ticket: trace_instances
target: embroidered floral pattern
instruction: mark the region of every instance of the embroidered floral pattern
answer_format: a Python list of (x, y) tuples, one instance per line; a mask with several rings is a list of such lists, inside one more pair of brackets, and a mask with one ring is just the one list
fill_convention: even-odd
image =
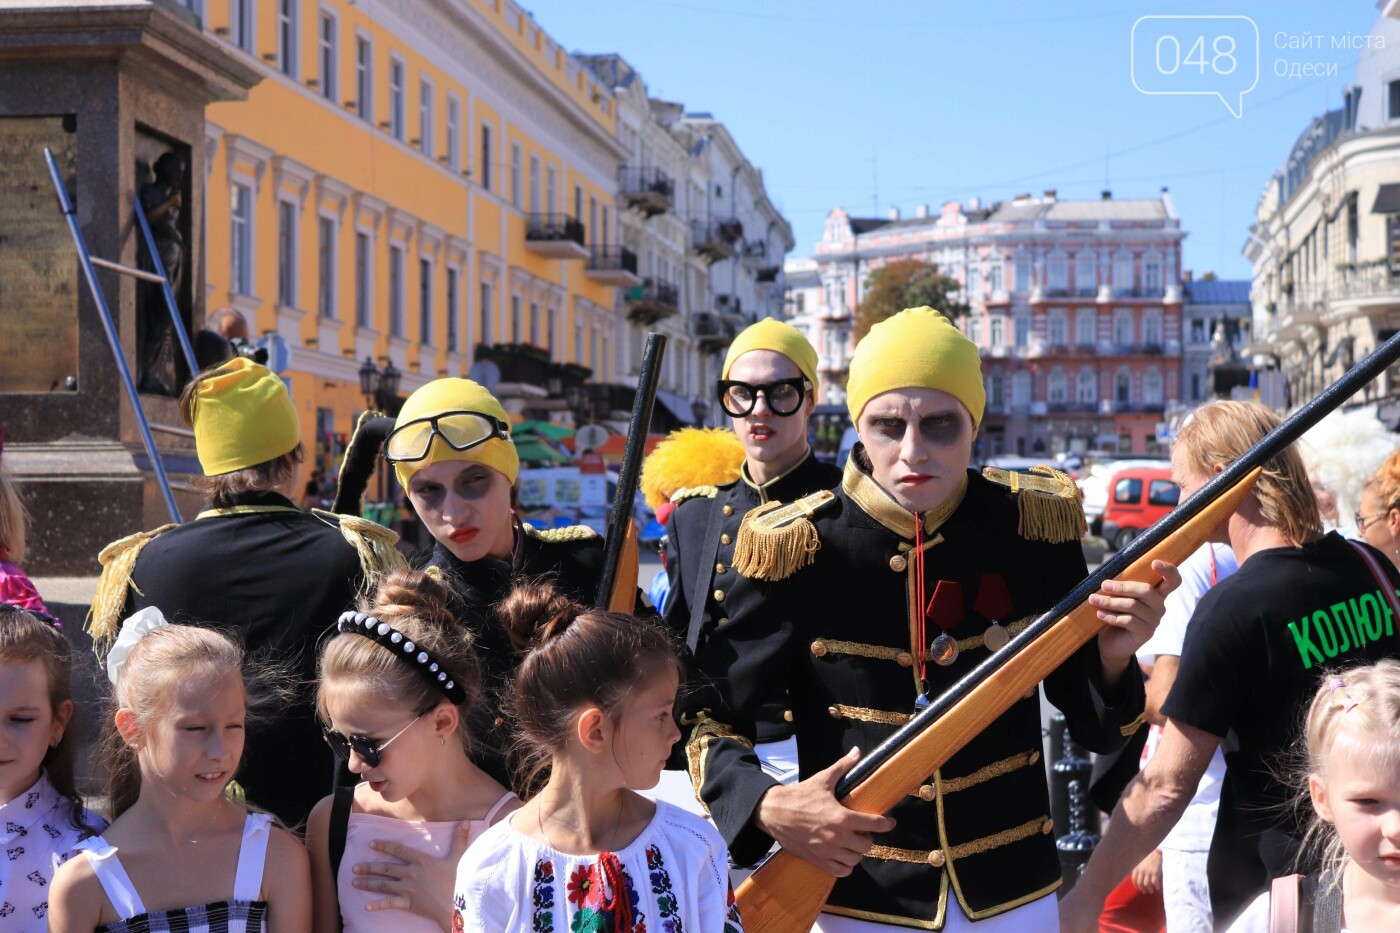
[(553, 911), (554, 901), (554, 883), (555, 879), (553, 861), (548, 859), (537, 860), (534, 872), (534, 882), (532, 894), (532, 933), (554, 933)]
[(463, 916), (463, 912), (467, 907), (465, 899), (461, 894), (455, 894), (453, 901), (452, 933), (464, 933), (465, 929), (465, 924)]
[(683, 933), (683, 925), (680, 917), (676, 895), (660, 849), (654, 845), (647, 848), (646, 855), (651, 891), (654, 896), (663, 933)]
[(743, 927), (732, 884), (728, 890), (728, 911), (725, 920), (724, 933), (743, 933)]

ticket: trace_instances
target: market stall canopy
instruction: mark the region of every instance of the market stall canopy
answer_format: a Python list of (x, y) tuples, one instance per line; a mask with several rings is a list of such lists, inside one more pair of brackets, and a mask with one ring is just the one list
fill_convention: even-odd
[(532, 463), (567, 463), (569, 459), (567, 455), (554, 448), (537, 436), (516, 434), (514, 438), (516, 450), (521, 461)]
[(535, 434), (554, 442), (558, 442), (573, 436), (576, 432), (575, 428), (536, 420), (526, 420), (515, 425), (512, 430), (513, 435)]

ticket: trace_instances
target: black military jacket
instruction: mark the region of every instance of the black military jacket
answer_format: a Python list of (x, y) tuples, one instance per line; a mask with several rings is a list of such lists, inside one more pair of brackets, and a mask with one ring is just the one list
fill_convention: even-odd
[[(519, 783), (507, 755), (513, 736), (504, 700), (521, 658), (503, 627), (496, 620), (493, 609), (518, 583), (547, 578), (559, 592), (584, 605), (593, 605), (603, 573), (605, 556), (602, 538), (585, 526), (540, 530), (518, 524), (511, 561), (485, 557), (469, 563), (460, 561), (439, 542), (435, 544), (429, 566), (437, 568), (459, 598), (458, 621), (471, 633), (482, 671), (482, 689), (471, 718), (472, 756), (476, 763), (504, 785), (513, 788)], [(656, 616), (639, 590), (637, 614)]]
[(245, 513), (210, 515), (178, 526), (150, 540), (137, 557), (123, 617), (151, 605), (160, 609), (169, 622), (214, 626), (238, 639), (251, 656), (290, 662), (298, 681), (296, 702), (262, 722), (252, 722), (247, 732), (243, 761), (237, 777), (249, 800), (272, 812), (291, 827), (302, 823), (314, 805), (332, 790), (336, 763), (323, 739), (313, 704), (319, 641), (334, 625), (342, 612), (353, 608), (364, 581), (360, 558), (333, 519), (298, 510), (287, 498), (275, 493), (249, 493), (235, 497), (232, 507)]
[[(735, 573), (731, 565), (738, 529), (747, 512), (767, 502), (790, 503), (813, 492), (833, 488), (841, 482), (841, 469), (821, 460), (809, 451), (805, 458), (785, 474), (760, 486), (750, 481), (746, 463), (741, 470), (740, 479), (727, 484), (684, 491), (677, 495), (678, 503), (669, 520), (665, 547), (670, 593), (664, 619), (673, 631), (689, 634), (690, 644), (704, 644), (716, 623), (725, 624), (730, 616), (753, 612), (764, 598), (761, 587)], [(792, 735), (792, 715), (785, 696), (779, 693), (765, 701), (757, 715), (757, 742), (773, 742)]]
[[(869, 752), (913, 714), (920, 683), (914, 623), (914, 519), (852, 462), (834, 501), (812, 518), (822, 542), (813, 563), (778, 583), (756, 584), (752, 608), (715, 627), (696, 660), (715, 688), (691, 702), (698, 719), (687, 741), (693, 779), (737, 862), (751, 864), (768, 850), (772, 841), (751, 823), (755, 808), (774, 782), (761, 769), (752, 750), (755, 714), (774, 688), (786, 688), (792, 700), (802, 778), (824, 769), (854, 746)], [(1042, 756), (1039, 698), (1034, 689), (955, 755), (890, 813), (898, 826), (874, 839), (875, 845), (851, 876), (838, 880), (825, 910), (872, 921), (928, 929), (943, 928), (950, 889), (970, 919), (987, 918), (1043, 896), (1061, 885)], [(1013, 635), (1057, 601), (1087, 574), (1079, 541), (1050, 544), (1018, 536), (1018, 500), (1010, 490), (970, 472), (964, 499), (925, 540), (926, 591), (943, 586), (939, 611), (961, 651), (951, 666), (926, 665), (931, 695), (938, 695), (989, 655), (982, 638), (994, 612)], [(1046, 695), (1066, 715), (1075, 740), (1095, 752), (1111, 752), (1136, 728), (1145, 702), (1142, 679), (1134, 664), (1108, 696), (1095, 640), (1090, 642), (1045, 680)], [(930, 621), (927, 638), (940, 632)]]

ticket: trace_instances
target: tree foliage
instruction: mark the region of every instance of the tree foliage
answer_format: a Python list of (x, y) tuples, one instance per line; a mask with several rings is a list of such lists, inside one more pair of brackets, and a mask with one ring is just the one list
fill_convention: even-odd
[(955, 321), (969, 311), (969, 306), (960, 299), (961, 287), (956, 280), (942, 273), (935, 264), (915, 259), (904, 259), (891, 262), (873, 271), (866, 281), (865, 299), (856, 310), (855, 338), (859, 340), (876, 324), (906, 308), (924, 306), (932, 307)]

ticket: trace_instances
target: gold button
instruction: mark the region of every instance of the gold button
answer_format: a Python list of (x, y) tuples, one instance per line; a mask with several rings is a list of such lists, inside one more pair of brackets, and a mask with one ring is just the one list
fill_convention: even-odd
[(793, 722), (793, 712), (790, 710), (784, 710), (783, 715), (784, 721), (789, 722)]
[(722, 514), (725, 516), (731, 516), (734, 511), (733, 507), (727, 504), (722, 507)]
[(920, 798), (925, 801), (933, 801), (936, 797), (936, 788), (931, 783), (920, 786), (917, 793)]
[(1041, 830), (1042, 834), (1049, 834), (1052, 832), (1054, 824), (1053, 819), (1046, 818), (1041, 825)]
[(828, 714), (833, 718), (840, 718), (840, 713), (837, 707), (833, 705), (828, 708)]
[(730, 620), (726, 617), (720, 617), (717, 622), (717, 626), (722, 626), (728, 624)]
[(812, 654), (817, 657), (825, 656), (829, 651), (825, 642), (821, 640), (816, 640), (811, 643), (810, 649)]
[(1031, 751), (1028, 756), (1028, 764), (1033, 765), (1037, 763), (1040, 758), (1040, 753), (1037, 751)]
[(896, 656), (896, 660), (899, 665), (903, 667), (912, 667), (912, 655), (908, 652), (901, 652)]
[(725, 599), (725, 592), (721, 589), (716, 589), (714, 592), (714, 599), (718, 602), (723, 602)]
[(928, 856), (928, 864), (935, 868), (941, 868), (944, 866), (946, 859), (942, 850), (932, 850)]
[(717, 563), (715, 566), (715, 573), (723, 575), (726, 571), (726, 567), (721, 563)]
[(726, 533), (722, 534), (720, 540), (722, 544), (727, 545), (731, 543), (731, 537)]
[(904, 556), (896, 554), (890, 558), (889, 563), (890, 569), (895, 572), (902, 572), (906, 570), (908, 562)]

